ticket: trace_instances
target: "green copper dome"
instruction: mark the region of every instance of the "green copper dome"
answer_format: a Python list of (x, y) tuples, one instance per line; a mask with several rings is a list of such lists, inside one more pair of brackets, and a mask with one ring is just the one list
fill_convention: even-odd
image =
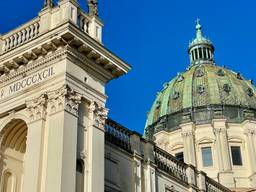
[[(148, 115), (145, 131), (145, 136), (152, 139), (154, 134), (162, 130), (171, 131), (178, 129), (180, 124), (183, 123), (192, 121), (197, 124), (210, 123), (213, 118), (224, 118), (231, 122), (241, 122), (246, 119), (256, 118), (256, 92), (255, 88), (250, 81), (244, 79), (240, 74), (223, 67), (216, 66), (213, 59), (213, 53), (214, 51), (212, 43), (201, 36), (202, 41), (198, 40), (194, 41), (192, 45), (190, 43), (189, 53), (192, 54), (191, 49), (196, 50), (193, 54), (197, 54), (197, 57), (191, 57), (191, 66), (183, 73), (179, 74), (169, 82), (165, 84), (163, 90), (159, 92)], [(203, 54), (203, 48), (209, 49), (209, 54)], [(202, 51), (202, 53), (197, 52)]]

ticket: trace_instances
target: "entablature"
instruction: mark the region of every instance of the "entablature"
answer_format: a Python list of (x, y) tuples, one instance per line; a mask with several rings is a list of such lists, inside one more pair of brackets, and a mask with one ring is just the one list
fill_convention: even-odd
[(91, 61), (85, 63), (88, 67), (92, 68), (97, 72), (101, 71), (101, 72), (106, 79), (106, 82), (127, 73), (130, 69), (130, 66), (114, 55), (110, 52), (98, 42), (79, 29), (79, 28), (70, 21), (66, 21), (66, 22), (54, 29), (48, 32), (38, 36), (32, 40), (16, 48), (3, 53), (0, 56), (0, 83), (7, 81), (15, 76), (19, 75), (24, 72), (25, 68), (29, 69), (32, 64), (33, 63), (40, 58), (44, 58), (49, 55), (49, 56), (54, 53), (58, 50), (63, 49), (69, 50), (70, 53), (80, 59), (83, 57)]

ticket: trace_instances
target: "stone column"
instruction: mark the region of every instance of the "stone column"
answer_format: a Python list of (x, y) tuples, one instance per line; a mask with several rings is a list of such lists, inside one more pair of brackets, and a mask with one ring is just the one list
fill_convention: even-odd
[(48, 129), (48, 133), (47, 137), (48, 141), (47, 156), (47, 163), (45, 188), (42, 190), (45, 192), (66, 192), (75, 191), (76, 187), (76, 170), (77, 150), (78, 108), (81, 98), (79, 94), (73, 91), (69, 86), (65, 85), (58, 90), (49, 93), (48, 116), (47, 123)]
[(104, 172), (105, 148), (105, 138), (104, 140), (105, 133), (104, 124), (105, 126), (105, 121), (107, 117), (108, 111), (106, 108), (95, 102), (91, 102), (89, 106), (88, 105), (88, 110), (89, 114), (88, 115), (89, 119), (88, 130), (88, 140), (87, 144), (88, 154), (85, 163), (87, 167), (86, 168), (85, 179), (84, 183), (85, 187), (84, 191), (86, 192), (99, 191), (104, 191), (104, 182), (105, 184), (104, 177)]
[(24, 180), (23, 191), (30, 192), (41, 191), (42, 172), (43, 168), (43, 156), (45, 141), (45, 123), (46, 117), (47, 99), (47, 95), (43, 95), (38, 98), (34, 99), (30, 101), (26, 102), (27, 110), (29, 114), (29, 118), (31, 121), (27, 124), (28, 128), (27, 139), (27, 145), (24, 164)]
[(219, 165), (222, 163), (223, 165), (220, 170), (219, 175), (219, 182), (228, 187), (234, 187), (233, 174), (232, 170), (231, 161), (229, 150), (228, 140), (227, 133), (226, 123), (226, 119), (215, 119), (211, 121), (213, 122), (212, 123), (216, 139), (217, 147), (217, 151), (221, 158), (221, 162)]
[(192, 164), (190, 165), (196, 166), (197, 165), (196, 160), (195, 146), (194, 131), (194, 124), (192, 121), (191, 123), (181, 124), (180, 126), (182, 130), (182, 135), (184, 143), (184, 161), (188, 164)]

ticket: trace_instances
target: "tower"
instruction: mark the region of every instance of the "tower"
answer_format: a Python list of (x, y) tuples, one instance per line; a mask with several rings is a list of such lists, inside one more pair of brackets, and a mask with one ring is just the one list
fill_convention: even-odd
[(130, 66), (108, 51), (102, 44), (102, 31), (103, 25), (96, 12), (97, 6), (94, 1), (90, 14), (85, 13), (80, 7), (76, 0), (59, 0), (57, 7), (51, 0), (45, 0), (43, 8), (36, 18), (0, 37), (0, 165), (0, 186), (2, 191), (39, 192), (104, 191), (104, 122), (107, 117), (105, 86), (107, 82), (129, 72)]
[(155, 141), (160, 147), (175, 156), (180, 160), (195, 166), (200, 170), (204, 171), (212, 178), (229, 188), (239, 191), (255, 189), (256, 185), (255, 179), (256, 171), (255, 167), (256, 163), (255, 157), (256, 145), (256, 139), (255, 135), (256, 127), (256, 103), (255, 88), (251, 81), (244, 79), (241, 74), (217, 65), (214, 60), (214, 47), (211, 41), (204, 37), (202, 31), (202, 27), (197, 19), (196, 30), (196, 37), (189, 45), (188, 51), (190, 59), (190, 64), (185, 72), (179, 74), (164, 86), (162, 90), (157, 96), (148, 115), (145, 131), (145, 136), (150, 139)]

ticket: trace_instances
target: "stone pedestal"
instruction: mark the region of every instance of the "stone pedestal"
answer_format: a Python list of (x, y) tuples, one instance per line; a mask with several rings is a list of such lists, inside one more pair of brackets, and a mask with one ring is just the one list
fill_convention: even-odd
[(225, 186), (225, 187), (230, 188), (234, 188), (235, 186), (233, 175), (233, 172), (231, 171), (225, 171), (223, 172), (219, 172), (219, 182)]

